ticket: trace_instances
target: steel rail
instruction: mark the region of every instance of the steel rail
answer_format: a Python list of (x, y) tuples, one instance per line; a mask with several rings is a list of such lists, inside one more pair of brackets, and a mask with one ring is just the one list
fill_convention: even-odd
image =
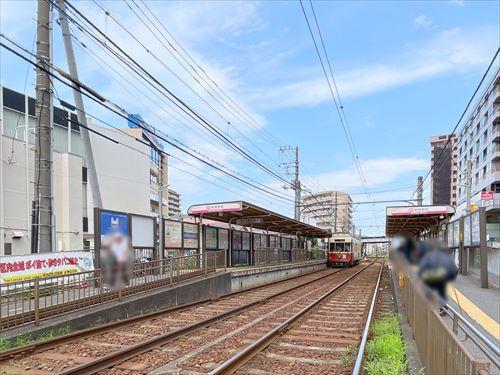
[(301, 318), (306, 315), (336, 291), (354, 278), (376, 262), (372, 262), (324, 294), (284, 322), (277, 326), (266, 334), (221, 364), (209, 373), (211, 375), (226, 374), (230, 374), (237, 370), (271, 344), (277, 337), (279, 333), (289, 328)]
[[(166, 308), (156, 311), (136, 316), (73, 332), (46, 340), (35, 342), (25, 345), (0, 352), (0, 363), (19, 355), (31, 353), (39, 349), (45, 350), (77, 339), (81, 339), (108, 331), (109, 330), (136, 323), (165, 314), (180, 311), (210, 302), (228, 298), (241, 294), (265, 288), (315, 274), (321, 270), (302, 275), (294, 276), (285, 279), (232, 292), (173, 307)], [(325, 275), (298, 285), (304, 285), (330, 276), (344, 270), (345, 269), (339, 269)]]
[[(175, 339), (213, 324), (263, 303), (268, 300), (303, 287), (339, 273), (346, 269), (341, 269), (318, 278), (292, 287), (274, 294), (224, 312), (220, 314), (164, 334), (156, 336), (146, 341), (135, 344), (88, 362), (79, 365), (59, 373), (62, 375), (75, 374), (92, 374), (123, 362), (129, 359), (149, 351), (158, 346), (162, 345)], [(370, 265), (363, 267), (364, 269)]]
[(361, 366), (363, 361), (365, 347), (366, 345), (370, 329), (372, 319), (377, 299), (378, 291), (382, 274), (384, 263), (382, 263), (378, 276), (376, 285), (373, 294), (370, 309), (367, 317), (362, 339), (359, 346), (354, 368), (352, 374), (355, 375), (359, 375), (361, 370)]

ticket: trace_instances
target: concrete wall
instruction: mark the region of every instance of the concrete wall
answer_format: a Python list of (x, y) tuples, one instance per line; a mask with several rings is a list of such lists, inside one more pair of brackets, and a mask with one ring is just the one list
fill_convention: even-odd
[[(30, 254), (31, 238), (31, 208), (34, 192), (33, 188), (34, 174), (34, 156), (33, 145), (29, 145), (28, 150), (24, 141), (3, 136), (1, 140), (2, 144), (3, 184), (0, 188), (4, 205), (4, 209), (0, 213), (3, 217), (4, 227), (0, 232), (3, 236), (4, 242), (12, 244), (12, 255)], [(53, 190), (55, 199), (54, 204), (56, 219), (56, 251), (77, 250), (82, 248), (82, 157), (72, 154), (55, 152), (53, 157), (54, 181)], [(0, 250), (0, 254), (5, 255), (3, 246)]]
[(317, 261), (300, 264), (273, 266), (262, 268), (257, 268), (239, 271), (233, 271), (231, 274), (231, 290), (232, 292), (278, 281), (288, 278), (326, 269), (326, 260), (319, 260)]

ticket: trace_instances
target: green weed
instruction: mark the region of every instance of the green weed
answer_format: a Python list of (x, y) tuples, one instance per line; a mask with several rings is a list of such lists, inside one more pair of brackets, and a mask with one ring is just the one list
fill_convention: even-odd
[(393, 314), (375, 322), (372, 328), (372, 337), (367, 344), (366, 351), (366, 359), (365, 368), (368, 374), (373, 375), (406, 375), (405, 346), (401, 334), (398, 315)]

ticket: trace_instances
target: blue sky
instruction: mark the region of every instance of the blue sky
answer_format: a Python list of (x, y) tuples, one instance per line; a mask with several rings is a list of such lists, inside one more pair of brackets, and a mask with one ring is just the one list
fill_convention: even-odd
[[(228, 124), (192, 92), (191, 88), (212, 105), (213, 99), (195, 83), (125, 4), (117, 1), (98, 2), (162, 60), (160, 64), (140, 46), (93, 2), (72, 2), (172, 90), (274, 170), (283, 159), (278, 152), (278, 143), (300, 146), (300, 159), (304, 169), (302, 182), (313, 191), (336, 188), (353, 194), (353, 201), (368, 201), (357, 173), (298, 2), (176, 2), (148, 1), (149, 5), (172, 34), (207, 71), (212, 78), (257, 121), (259, 130), (240, 121), (221, 107), (214, 105), (232, 125)], [(452, 129), (499, 43), (499, 6), (497, 1), (475, 1), (343, 2), (314, 2), (315, 8), (369, 190), (375, 192), (415, 186), (417, 175), (425, 174), (429, 167), (429, 137)], [(210, 157), (267, 186), (280, 191), (283, 184), (244, 160), (219, 142), (210, 143), (195, 125), (182, 126), (165, 112), (166, 104), (154, 106), (140, 93), (124, 84), (133, 94), (129, 94), (119, 83), (117, 77), (106, 72), (79, 48), (75, 47), (82, 80), (131, 112), (142, 114), (147, 121)], [(170, 185), (182, 194), (183, 209), (194, 203), (244, 198), (286, 214), (292, 214), (290, 202), (280, 202), (257, 191), (247, 192), (226, 184), (234, 193), (220, 188), (209, 182), (222, 183), (223, 176), (198, 162), (184, 159), (199, 170), (171, 159)], [(1, 1), (1, 31), (31, 49), (35, 28), (35, 3), (31, 1)], [(355, 213), (356, 222), (366, 234), (383, 233), (385, 205), (357, 205)], [(1, 83), (23, 92), (27, 65), (1, 51)], [(54, 59), (57, 66), (67, 69), (58, 25), (54, 30)], [(372, 199), (408, 199), (413, 192), (408, 190), (371, 194)], [(126, 126), (125, 122), (88, 102), (88, 110), (105, 118), (118, 126)], [(96, 45), (74, 29), (77, 36), (95, 51), (99, 51)], [(65, 87), (57, 87), (59, 94), (71, 102), (72, 95)], [(27, 93), (33, 94), (34, 73), (28, 75)], [(104, 53), (97, 53), (121, 73), (121, 68)], [(165, 65), (188, 82), (189, 89), (166, 69)], [(281, 142), (270, 143), (262, 131), (270, 133)], [(174, 167), (185, 169), (210, 181), (205, 182)], [(303, 3), (311, 18), (309, 2)], [(167, 147), (174, 155), (182, 155)]]

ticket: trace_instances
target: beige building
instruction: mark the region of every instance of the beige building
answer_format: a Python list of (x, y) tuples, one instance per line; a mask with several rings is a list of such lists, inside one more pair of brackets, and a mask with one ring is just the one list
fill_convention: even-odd
[[(31, 253), (31, 221), (33, 194), (34, 168), (34, 129), (36, 125), (34, 99), (9, 89), (0, 87), (0, 131), (1, 135), (0, 152), (1, 157), (0, 170), (0, 255), (17, 255)], [(134, 138), (147, 140), (141, 128), (124, 128), (119, 130), (87, 125), (121, 144), (115, 143), (91, 132), (90, 137), (94, 154), (103, 207), (107, 209), (146, 215), (157, 216), (159, 212), (159, 155), (146, 145), (138, 142)], [(53, 181), (55, 241), (57, 251), (76, 250), (93, 247), (93, 206), (92, 191), (82, 157), (83, 148), (78, 126), (68, 120), (69, 117), (76, 121), (75, 115), (54, 106), (53, 133)], [(164, 216), (168, 216), (168, 195), (164, 187), (163, 211)], [(168, 186), (167, 173), (167, 161), (165, 157), (164, 176), (164, 186)]]
[(171, 218), (180, 218), (181, 216), (181, 199), (180, 194), (173, 190), (169, 189), (168, 190), (168, 217)]
[(431, 152), (431, 166), (432, 170), (431, 175), (431, 204), (438, 205), (451, 205), (455, 206), (457, 202), (457, 135), (439, 135), (430, 138)]
[(318, 227), (329, 230), (333, 233), (351, 233), (353, 230), (352, 214), (353, 210), (351, 197), (345, 192), (331, 191), (325, 191), (304, 197), (303, 202), (303, 214), (306, 218), (310, 218), (315, 220)]

